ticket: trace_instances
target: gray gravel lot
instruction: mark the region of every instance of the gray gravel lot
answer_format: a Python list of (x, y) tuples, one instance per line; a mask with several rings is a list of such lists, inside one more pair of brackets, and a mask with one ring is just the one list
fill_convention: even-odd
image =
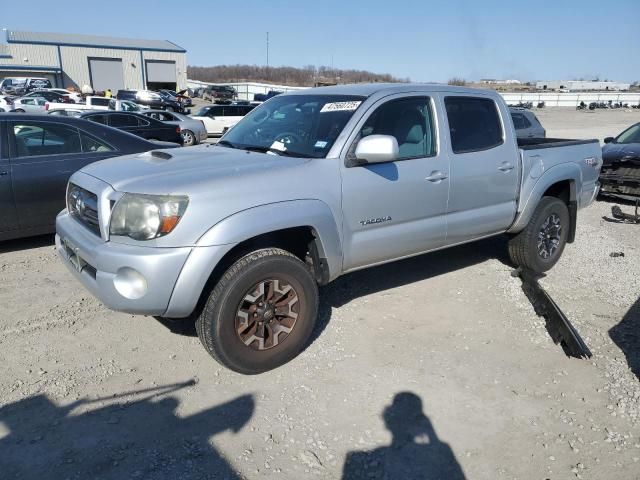
[[(0, 243), (0, 478), (105, 479), (313, 478), (484, 479), (639, 479), (640, 467), (640, 226), (609, 222), (611, 203), (600, 201), (580, 212), (576, 242), (566, 248), (563, 258), (542, 282), (572, 321), (594, 353), (592, 360), (568, 359), (552, 341), (521, 290), (519, 280), (511, 277), (503, 237), (492, 239), (348, 275), (322, 289), (321, 322), (313, 343), (289, 365), (259, 376), (241, 376), (225, 370), (209, 358), (188, 326), (162, 324), (155, 319), (111, 312), (80, 288), (56, 257), (50, 236)], [(550, 136), (605, 137), (640, 119), (640, 112), (606, 111), (587, 113), (555, 108), (536, 111)], [(624, 252), (624, 257), (611, 257), (610, 252)]]

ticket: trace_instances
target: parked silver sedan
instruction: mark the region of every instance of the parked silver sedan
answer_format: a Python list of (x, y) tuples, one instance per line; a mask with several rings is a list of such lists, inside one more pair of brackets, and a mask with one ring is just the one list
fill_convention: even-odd
[(184, 146), (189, 146), (196, 145), (206, 140), (208, 135), (204, 124), (202, 121), (194, 119), (186, 115), (178, 113), (161, 110), (142, 110), (137, 113), (171, 124), (179, 126), (181, 130), (181, 134), (184, 140)]

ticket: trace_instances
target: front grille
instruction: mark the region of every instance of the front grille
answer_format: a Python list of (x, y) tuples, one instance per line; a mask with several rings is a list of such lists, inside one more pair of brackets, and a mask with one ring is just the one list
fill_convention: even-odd
[(98, 202), (97, 195), (74, 184), (69, 184), (67, 195), (67, 206), (69, 213), (81, 223), (95, 234), (100, 235), (98, 207)]

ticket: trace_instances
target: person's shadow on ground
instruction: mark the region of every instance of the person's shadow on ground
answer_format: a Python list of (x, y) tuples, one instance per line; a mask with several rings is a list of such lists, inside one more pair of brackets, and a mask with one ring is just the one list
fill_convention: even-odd
[(640, 297), (625, 315), (619, 324), (613, 327), (609, 331), (610, 337), (613, 341), (624, 353), (629, 367), (640, 381)]
[[(124, 403), (113, 403), (94, 409), (85, 409), (92, 403), (113, 400), (110, 398), (75, 402), (66, 406), (58, 406), (42, 394), (24, 399), (0, 408), (0, 421), (9, 432), (0, 441), (0, 478), (23, 479), (191, 479), (210, 478), (234, 480), (241, 478), (209, 441), (210, 437), (230, 429), (236, 433), (251, 419), (254, 409), (254, 401), (251, 395), (240, 396), (233, 401), (180, 417), (176, 411), (180, 403), (174, 396), (154, 400), (153, 395), (167, 394), (190, 384), (179, 384), (134, 392), (138, 399)], [(140, 393), (152, 393), (145, 398), (139, 399)], [(78, 408), (85, 410), (77, 415), (72, 411)]]
[(375, 479), (394, 480), (464, 480), (465, 476), (450, 446), (439, 439), (429, 419), (422, 411), (422, 400), (412, 392), (402, 392), (395, 396), (392, 404), (383, 410), (383, 418), (386, 426), (393, 435), (391, 445), (370, 451), (348, 452), (343, 469), (343, 480)]

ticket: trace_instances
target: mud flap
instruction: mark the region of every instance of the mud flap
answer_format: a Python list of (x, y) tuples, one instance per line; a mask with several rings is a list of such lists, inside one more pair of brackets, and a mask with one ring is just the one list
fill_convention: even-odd
[(555, 344), (560, 344), (567, 356), (577, 358), (592, 358), (592, 353), (582, 339), (579, 334), (562, 311), (554, 301), (538, 282), (538, 279), (544, 277), (526, 269), (519, 268), (512, 271), (512, 276), (521, 278), (522, 284), (522, 289), (534, 308), (537, 315), (545, 318), (547, 331)]

